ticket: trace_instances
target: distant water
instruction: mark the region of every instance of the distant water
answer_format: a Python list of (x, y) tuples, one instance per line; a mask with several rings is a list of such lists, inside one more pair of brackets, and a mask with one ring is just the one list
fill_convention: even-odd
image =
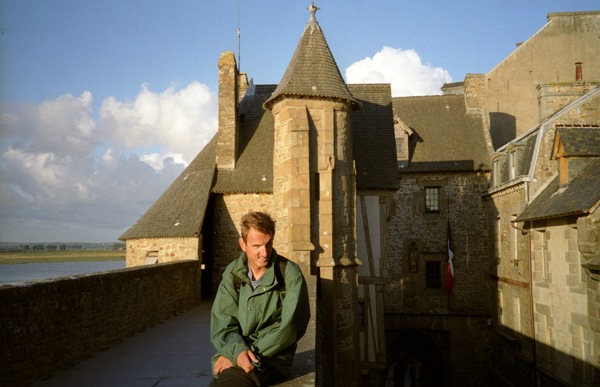
[(98, 272), (116, 269), (121, 269), (126, 267), (125, 261), (95, 261), (93, 262), (74, 262), (52, 263), (37, 263), (15, 264), (0, 264), (0, 285), (12, 283), (11, 284), (34, 280), (47, 279), (58, 277)]

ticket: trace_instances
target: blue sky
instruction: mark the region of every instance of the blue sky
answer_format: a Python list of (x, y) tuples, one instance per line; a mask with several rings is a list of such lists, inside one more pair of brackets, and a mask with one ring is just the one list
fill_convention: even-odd
[[(217, 61), (222, 51), (233, 51), (241, 57), (240, 67), (258, 84), (279, 83), (308, 19), (307, 0), (236, 1), (165, 0), (0, 0), (0, 242), (38, 242), (115, 241), (155, 200), (216, 132)], [(527, 39), (544, 26), (548, 12), (588, 11), (600, 8), (595, 0), (542, 0), (380, 1), (317, 0), (317, 17), (342, 74), (351, 82), (390, 82), (395, 96), (437, 94), (443, 82), (462, 81), (466, 73), (486, 73), (514, 50), (516, 43)], [(238, 19), (241, 32), (241, 52), (238, 52)]]

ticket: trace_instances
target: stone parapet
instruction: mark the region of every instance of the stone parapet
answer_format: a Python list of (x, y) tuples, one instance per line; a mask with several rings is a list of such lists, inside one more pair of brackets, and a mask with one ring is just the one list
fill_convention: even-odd
[(58, 372), (69, 368), (97, 352), (105, 349), (159, 322), (165, 321), (174, 315), (200, 303), (200, 269), (197, 261), (176, 262), (58, 278), (47, 280), (0, 286), (0, 368), (0, 386), (26, 386), (37, 380), (45, 379)]

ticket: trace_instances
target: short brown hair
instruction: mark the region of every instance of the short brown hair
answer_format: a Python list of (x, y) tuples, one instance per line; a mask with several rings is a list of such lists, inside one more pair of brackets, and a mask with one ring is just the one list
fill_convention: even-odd
[(273, 239), (275, 235), (275, 223), (273, 219), (267, 214), (263, 212), (252, 211), (243, 216), (241, 220), (241, 237), (245, 242), (251, 227), (263, 233), (271, 236), (271, 239)]

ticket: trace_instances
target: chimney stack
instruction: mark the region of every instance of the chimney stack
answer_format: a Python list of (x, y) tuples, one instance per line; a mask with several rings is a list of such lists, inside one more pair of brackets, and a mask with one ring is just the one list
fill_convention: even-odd
[(582, 62), (576, 62), (575, 65), (576, 69), (575, 76), (575, 81), (578, 82), (582, 81), (583, 80), (582, 67)]
[(236, 160), (238, 140), (237, 125), (238, 95), (238, 88), (239, 74), (233, 52), (223, 52), (218, 62), (219, 74), (218, 126), (217, 143), (217, 166), (219, 170), (226, 169), (234, 169)]

